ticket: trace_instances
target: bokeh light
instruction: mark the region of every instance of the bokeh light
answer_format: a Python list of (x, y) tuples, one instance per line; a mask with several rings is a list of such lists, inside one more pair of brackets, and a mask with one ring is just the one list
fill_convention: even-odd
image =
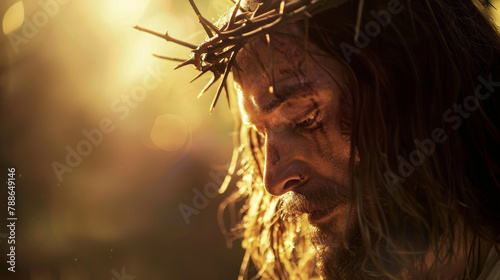
[(165, 114), (157, 117), (153, 125), (151, 133), (151, 138), (154, 143), (160, 148), (166, 151), (170, 152), (175, 151), (179, 149), (186, 144), (188, 139), (190, 130), (187, 126), (185, 121), (181, 117), (169, 114)]
[(110, 24), (116, 25), (129, 26), (136, 24), (143, 14), (148, 6), (150, 0), (143, 0), (139, 1), (135, 0), (101, 0), (99, 8), (102, 18)]
[[(188, 67), (174, 71), (176, 63), (156, 58), (151, 54), (188, 58), (190, 50), (131, 28), (138, 25), (160, 32), (168, 31), (171, 35), (196, 44), (206, 38), (188, 1), (150, 0), (146, 1), (104, 0), (73, 1), (69, 0), (8, 0), (0, 2), (3, 32), (0, 41), (1, 100), (0, 129), (2, 140), (2, 168), (15, 166), (19, 173), (17, 195), (20, 224), (17, 229), (19, 246), (18, 251), (18, 279), (113, 279), (123, 268), (138, 279), (234, 279), (237, 275), (242, 254), (241, 249), (228, 250), (216, 221), (217, 206), (225, 197), (217, 196), (187, 224), (179, 210), (180, 203), (193, 205), (193, 189), (201, 189), (208, 183), (219, 183), (209, 175), (225, 170), (231, 157), (233, 121), (229, 110), (223, 102), (210, 117), (208, 111), (213, 91), (198, 100), (196, 96), (206, 80), (188, 83), (197, 73), (195, 69)], [(225, 0), (196, 1), (201, 12), (211, 19), (217, 18), (221, 9), (232, 4)], [(6, 268), (6, 254), (1, 254), (0, 279), (13, 279)], [(4, 252), (5, 243), (0, 229), (0, 251)], [(199, 269), (191, 269), (194, 263)]]
[(2, 27), (3, 29), (4, 34), (8, 34), (21, 27), (23, 23), (24, 17), (24, 8), (23, 3), (22, 1), (18, 1), (11, 6), (9, 8), (5, 13), (3, 17)]

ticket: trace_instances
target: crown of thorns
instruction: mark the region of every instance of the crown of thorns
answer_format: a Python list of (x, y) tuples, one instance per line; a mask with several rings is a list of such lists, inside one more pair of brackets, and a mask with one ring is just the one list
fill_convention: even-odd
[[(163, 34), (137, 26), (133, 27), (139, 30), (157, 36), (166, 40), (191, 49), (192, 53), (188, 60), (153, 54), (159, 58), (173, 61), (182, 62), (175, 69), (190, 65), (194, 65), (201, 73), (191, 80), (191, 83), (209, 71), (213, 74), (212, 78), (201, 91), (197, 97), (200, 97), (214, 84), (222, 77), (210, 108), (210, 112), (212, 112), (218, 100), (223, 89), (225, 89), (226, 97), (229, 101), (227, 78), (232, 67), (239, 68), (235, 62), (235, 58), (238, 51), (255, 38), (259, 36), (265, 35), (269, 46), (271, 59), (273, 55), (271, 40), (269, 33), (273, 28), (284, 23), (301, 20), (305, 21), (306, 47), (308, 32), (308, 19), (321, 12), (339, 6), (349, 0), (301, 0), (289, 1), (281, 0), (261, 1), (255, 10), (251, 11), (241, 7), (241, 0), (237, 2), (231, 0), (234, 4), (229, 20), (223, 26), (219, 28), (202, 16), (193, 0), (188, 0), (197, 16), (200, 23), (208, 36), (208, 40), (203, 41), (199, 46), (171, 37), (167, 32)], [(274, 86), (274, 78), (270, 90), (272, 93)]]

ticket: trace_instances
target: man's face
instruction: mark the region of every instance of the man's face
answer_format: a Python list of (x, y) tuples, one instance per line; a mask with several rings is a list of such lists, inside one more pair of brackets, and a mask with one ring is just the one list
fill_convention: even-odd
[[(263, 138), (265, 155), (264, 174), (264, 184), (267, 191), (274, 196), (279, 196), (283, 203), (285, 217), (298, 218), (306, 214), (312, 227), (311, 237), (325, 263), (323, 270), (335, 270), (339, 263), (346, 261), (344, 254), (348, 254), (340, 244), (349, 213), (349, 161), (350, 155), (349, 128), (349, 117), (342, 114), (350, 110), (350, 95), (347, 89), (345, 73), (341, 64), (323, 53), (313, 45), (309, 44), (310, 54), (306, 54), (303, 47), (291, 36), (273, 35), (271, 39), (272, 45), (272, 53), (265, 39), (258, 39), (248, 45), (238, 55), (236, 62), (238, 67), (232, 67), (238, 93), (238, 100), (244, 123), (254, 128)], [(356, 258), (361, 256), (350, 256)]]

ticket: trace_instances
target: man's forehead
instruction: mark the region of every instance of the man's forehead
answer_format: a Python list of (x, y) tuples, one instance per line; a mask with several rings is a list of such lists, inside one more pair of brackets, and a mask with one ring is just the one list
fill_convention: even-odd
[(255, 60), (257, 57), (262, 64), (269, 64), (273, 58), (278, 59), (282, 58), (286, 60), (287, 64), (294, 65), (300, 65), (305, 57), (304, 45), (302, 41), (304, 37), (296, 23), (283, 25), (274, 32), (267, 35), (258, 37), (254, 40), (244, 46), (238, 53), (236, 59), (237, 64), (242, 68), (255, 66)]
[(265, 38), (260, 38), (255, 40), (240, 51), (236, 59), (237, 67), (234, 68), (236, 82), (239, 89), (239, 97), (241, 108), (247, 108), (251, 105), (253, 110), (260, 111), (262, 110), (269, 111), (268, 105), (273, 102), (279, 102), (282, 96), (290, 92), (290, 87), (305, 83), (305, 76), (302, 67), (305, 56), (305, 52), (302, 46), (298, 45), (296, 41), (293, 37), (286, 35), (271, 35), (271, 45), (269, 45)]
[[(233, 68), (235, 80), (237, 84), (239, 105), (241, 110), (247, 113), (268, 113), (290, 99), (299, 99), (313, 94), (318, 83), (323, 83), (335, 76), (343, 75), (341, 64), (331, 57), (327, 57), (323, 51), (313, 44), (309, 44), (308, 51), (312, 53), (308, 55), (300, 41), (300, 32), (293, 26), (288, 26), (290, 32), (271, 35), (270, 43), (263, 37), (257, 39), (248, 44), (241, 50), (236, 59), (237, 67)], [(272, 85), (272, 91), (269, 90)]]

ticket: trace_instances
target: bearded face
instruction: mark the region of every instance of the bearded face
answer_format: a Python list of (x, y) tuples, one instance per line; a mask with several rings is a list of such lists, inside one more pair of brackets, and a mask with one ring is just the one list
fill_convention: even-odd
[(349, 127), (345, 126), (345, 117), (342, 113), (350, 110), (351, 102), (344, 102), (350, 97), (344, 67), (337, 61), (326, 55), (318, 48), (312, 45), (307, 53), (297, 40), (300, 36), (298, 30), (293, 26), (288, 26), (281, 35), (271, 35), (271, 46), (263, 39), (256, 39), (240, 52), (236, 60), (238, 68), (233, 70), (243, 122), (258, 132), (262, 138), (265, 157), (263, 181), (267, 191), (281, 200), (283, 218), (298, 222), (299, 219), (307, 219), (311, 226), (309, 237), (315, 246), (319, 263), (319, 267), (324, 277), (330, 279), (369, 279), (368, 275), (362, 274), (361, 265), (364, 259), (364, 252), (359, 231), (357, 227), (355, 207), (351, 209), (349, 186), (349, 162), (350, 152)]

